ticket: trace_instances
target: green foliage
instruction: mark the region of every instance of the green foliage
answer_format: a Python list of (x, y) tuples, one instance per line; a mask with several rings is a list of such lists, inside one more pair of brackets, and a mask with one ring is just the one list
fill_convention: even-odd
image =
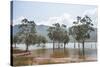
[[(70, 33), (73, 37), (75, 39), (79, 42), (81, 42), (85, 41), (85, 40), (90, 38), (90, 35), (91, 31), (94, 31), (94, 28), (91, 26), (93, 26), (92, 21), (90, 18), (90, 16), (89, 18), (86, 14), (86, 16), (82, 17), (84, 18), (77, 16), (77, 21), (74, 21), (73, 25), (74, 23), (74, 26), (70, 27), (69, 30)], [(75, 22), (76, 22), (76, 23), (75, 24)]]
[(28, 46), (32, 44), (33, 44), (37, 43), (35, 42), (36, 40), (35, 34), (36, 36), (35, 32), (36, 34), (36, 28), (35, 30), (36, 23), (35, 25), (34, 21), (27, 21), (29, 20), (25, 18), (24, 20), (23, 18), (21, 22), (23, 23), (19, 26), (19, 33), (18, 31), (20, 42), (21, 43), (25, 43), (26, 47), (26, 51), (28, 51)]
[(19, 43), (18, 42), (18, 36), (16, 34), (13, 38), (13, 44)]
[(42, 46), (39, 44), (45, 44), (47, 41), (45, 37), (40, 35), (37, 35), (36, 38), (36, 44), (37, 42), (38, 46)]
[(77, 42), (81, 42), (82, 43), (82, 47), (83, 51), (82, 49), (83, 53), (82, 55), (84, 56), (85, 55), (84, 46), (85, 40), (90, 38), (90, 35), (91, 31), (94, 31), (94, 28), (91, 26), (93, 26), (91, 18), (86, 15), (87, 16), (81, 17), (77, 16), (77, 21), (74, 21), (73, 25), (74, 23), (74, 26), (70, 27), (69, 30), (70, 34), (72, 35), (75, 40), (77, 40)]
[(15, 46), (16, 49), (16, 44), (19, 44), (20, 42), (20, 40), (17, 33), (16, 35), (14, 35), (13, 39), (13, 43)]
[[(17, 40), (20, 40), (19, 43), (24, 43), (26, 46), (26, 51), (28, 51), (28, 46), (31, 45), (39, 44), (39, 46), (42, 42), (44, 45), (47, 41), (45, 37), (40, 35), (37, 35), (36, 32), (36, 28), (35, 27), (36, 25), (34, 21), (28, 21), (28, 19), (24, 18), (23, 20), (22, 18), (22, 22), (21, 20), (22, 24), (20, 24), (19, 28), (19, 32), (17, 33), (18, 35), (18, 39), (15, 39), (13, 40), (15, 44)], [(16, 36), (16, 38), (17, 38), (17, 37)]]
[(49, 34), (48, 32), (48, 36), (52, 41), (54, 38), (55, 33), (54, 30), (55, 32), (55, 27), (50, 27), (48, 28)]
[(48, 33), (49, 31), (48, 36), (49, 38), (54, 41), (60, 43), (64, 43), (65, 44), (69, 42), (69, 39), (68, 34), (66, 30), (66, 25), (62, 24), (61, 26), (59, 23), (55, 23), (54, 25), (53, 23), (53, 26), (48, 28)]

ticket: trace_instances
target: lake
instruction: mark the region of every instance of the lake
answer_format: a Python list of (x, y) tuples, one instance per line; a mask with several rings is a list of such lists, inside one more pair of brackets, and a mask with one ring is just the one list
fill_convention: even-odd
[[(33, 63), (32, 59), (29, 61), (32, 61), (32, 65), (37, 64), (45, 64), (46, 61), (47, 64), (52, 63), (59, 63), (63, 62), (64, 63), (79, 62), (84, 62), (93, 61), (97, 61), (97, 43), (95, 42), (86, 42), (85, 45), (84, 55), (83, 56), (82, 44), (80, 44), (80, 48), (78, 48), (78, 44), (77, 42), (74, 49), (74, 43), (70, 43), (66, 44), (66, 49), (62, 48), (64, 47), (62, 45), (60, 49), (57, 48), (57, 44), (55, 44), (55, 48), (56, 47), (53, 51), (53, 44), (51, 43), (46, 43), (44, 48), (40, 46), (41, 47), (37, 47), (37, 43), (36, 45), (31, 45), (30, 44), (29, 49), (31, 52), (31, 57), (34, 57), (34, 61), (35, 59), (36, 63), (35, 62)], [(26, 47), (25, 44), (17, 44), (17, 49), (25, 50)], [(19, 60), (22, 62), (24, 61)], [(43, 45), (45, 44), (40, 44)]]

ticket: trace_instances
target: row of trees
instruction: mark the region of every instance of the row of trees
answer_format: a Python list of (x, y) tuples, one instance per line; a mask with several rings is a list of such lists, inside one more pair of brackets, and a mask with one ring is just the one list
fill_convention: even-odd
[[(67, 26), (63, 24), (61, 25), (58, 23), (56, 23), (49, 27), (47, 31), (48, 31), (48, 37), (52, 40), (53, 44), (53, 50), (55, 47), (55, 43), (57, 43), (58, 47), (59, 49), (61, 45), (64, 45), (64, 50), (66, 45), (70, 40), (69, 35), (71, 35), (74, 39), (76, 41), (79, 43), (82, 43), (83, 47), (83, 56), (84, 54), (84, 44), (87, 38), (88, 40), (90, 37), (90, 35), (91, 31), (95, 31), (94, 30), (91, 18), (90, 17), (86, 15), (86, 16), (83, 17), (77, 16), (77, 20), (73, 22), (73, 26), (69, 28), (69, 33), (67, 30)], [(35, 22), (33, 21), (28, 21), (27, 19), (23, 19), (22, 22), (22, 23), (19, 27), (20, 31), (15, 35), (17, 36), (14, 36), (13, 41), (15, 44), (18, 43), (25, 43), (26, 45), (26, 51), (28, 51), (28, 46), (32, 44), (34, 45), (36, 44), (40, 45), (41, 43), (45, 44), (47, 41), (47, 40), (44, 36), (38, 35), (37, 35), (35, 26), (36, 26)]]
[[(58, 23), (53, 24), (51, 28), (50, 26), (48, 30), (49, 31), (48, 35), (49, 37), (53, 42), (53, 50), (55, 47), (55, 43), (58, 43), (58, 48), (60, 48), (60, 44), (62, 44), (63, 42), (64, 46), (65, 49), (66, 43), (68, 43), (70, 39), (69, 36), (70, 35), (73, 37), (74, 41), (74, 48), (75, 46), (75, 41), (77, 41), (77, 42), (82, 44), (82, 52), (83, 50), (82, 55), (84, 56), (85, 55), (84, 46), (87, 39), (90, 39), (90, 34), (93, 30), (94, 32), (94, 30), (91, 18), (90, 17), (86, 15), (87, 16), (82, 17), (78, 16), (76, 18), (77, 20), (73, 22), (73, 26), (69, 28), (69, 32), (67, 32), (66, 25), (63, 24), (61, 25)], [(80, 44), (78, 44), (79, 46), (80, 49)]]

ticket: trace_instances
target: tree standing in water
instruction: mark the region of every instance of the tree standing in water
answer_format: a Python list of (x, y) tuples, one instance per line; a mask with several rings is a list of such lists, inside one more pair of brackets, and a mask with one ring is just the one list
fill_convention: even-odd
[(75, 39), (79, 42), (83, 43), (82, 44), (83, 56), (85, 55), (84, 46), (86, 44), (84, 44), (87, 38), (88, 40), (90, 37), (90, 35), (91, 31), (95, 31), (94, 30), (91, 18), (90, 17), (86, 15), (87, 16), (85, 16), (82, 18), (78, 16), (77, 17), (77, 21), (75, 25), (70, 28), (70, 31), (73, 32), (74, 32)]
[(13, 43), (15, 46), (16, 49), (16, 44), (20, 43), (19, 42), (18, 35), (17, 34), (13, 36)]
[(64, 45), (64, 49), (67, 42), (68, 44), (69, 40), (68, 34), (66, 29), (66, 25), (62, 24), (61, 26), (59, 23), (55, 23), (55, 25), (54, 23), (52, 27), (49, 27), (48, 31), (49, 31), (48, 35), (51, 40), (53, 40), (53, 50), (55, 45), (54, 44), (55, 41), (58, 45), (58, 47), (59, 49), (62, 42)]
[(35, 27), (36, 25), (34, 21), (28, 21), (28, 19), (24, 18), (21, 22), (23, 23), (21, 24), (20, 24), (19, 28), (19, 32), (18, 33), (20, 37), (19, 38), (21, 41), (22, 44), (23, 42), (26, 46), (26, 52), (29, 50), (28, 48), (29, 46), (30, 45), (37, 43), (35, 42), (36, 40), (36, 36), (35, 38), (36, 34), (35, 35), (36, 31)]

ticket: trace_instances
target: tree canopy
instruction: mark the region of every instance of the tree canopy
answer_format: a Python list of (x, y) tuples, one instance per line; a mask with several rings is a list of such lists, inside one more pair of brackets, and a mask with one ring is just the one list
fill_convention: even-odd
[(60, 47), (60, 43), (64, 43), (65, 44), (69, 42), (69, 39), (66, 27), (67, 26), (63, 24), (61, 25), (58, 23), (53, 24), (51, 27), (48, 28), (49, 34), (48, 32), (48, 37), (55, 42), (58, 43), (58, 47)]

